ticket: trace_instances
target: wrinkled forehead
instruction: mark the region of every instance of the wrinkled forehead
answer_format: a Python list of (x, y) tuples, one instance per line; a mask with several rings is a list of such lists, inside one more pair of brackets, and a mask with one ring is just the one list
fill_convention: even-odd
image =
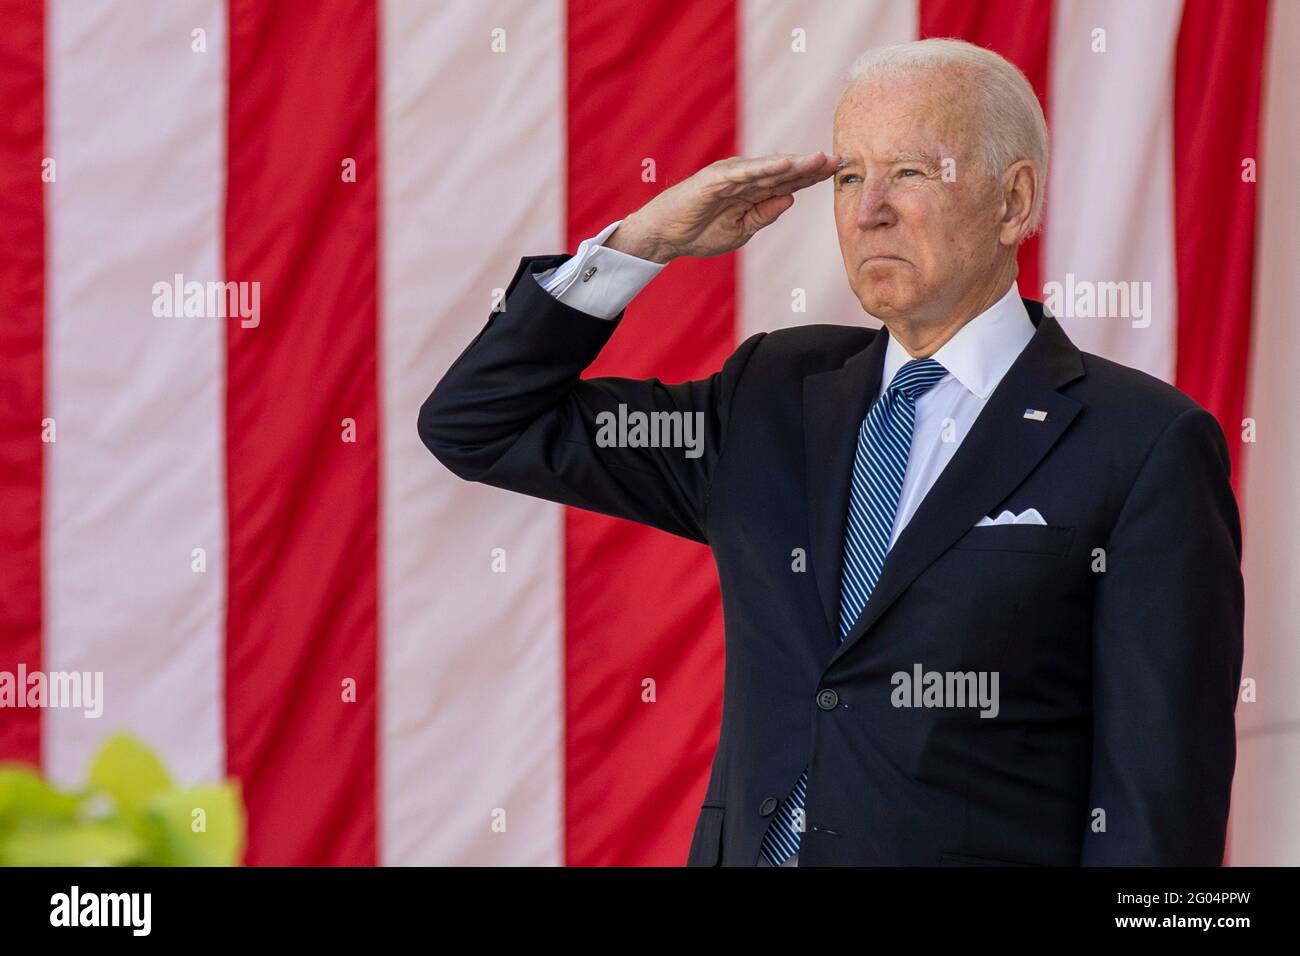
[(978, 141), (976, 124), (979, 116), (974, 100), (956, 73), (937, 70), (926, 70), (895, 76), (878, 77), (856, 81), (844, 91), (834, 113), (832, 151), (850, 161), (887, 163), (899, 156), (917, 155), (935, 158), (970, 156), (972, 144)]

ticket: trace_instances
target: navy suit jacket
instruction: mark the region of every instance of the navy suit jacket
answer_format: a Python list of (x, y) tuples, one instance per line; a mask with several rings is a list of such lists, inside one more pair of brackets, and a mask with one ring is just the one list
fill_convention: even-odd
[[(809, 777), (799, 865), (1220, 865), (1235, 758), (1235, 711), (1243, 654), (1241, 539), (1225, 437), (1215, 418), (1183, 393), (1151, 376), (1077, 349), (1039, 302), (1024, 300), (1036, 330), (888, 555), (869, 601), (843, 643), (837, 635), (841, 554), (855, 439), (880, 382), (888, 334), (865, 328), (812, 325), (751, 336), (708, 378), (680, 383), (581, 375), (619, 325), (559, 303), (532, 276), (570, 257), (555, 255), (522, 258), (504, 300), (419, 409), (418, 434), (441, 463), (465, 479), (639, 522), (709, 545), (716, 561), (724, 607), (726, 654), (722, 728), (686, 865), (755, 865), (772, 812), (807, 766)], [(596, 415), (628, 410), (701, 412), (705, 426), (704, 454), (692, 459), (679, 448), (599, 447)], [(895, 707), (896, 677), (924, 672), (998, 674), (999, 707), (991, 720), (974, 707)], [(975, 527), (982, 517), (1034, 507), (1048, 524)], [(1028, 408), (1047, 412), (1045, 421), (1024, 418)]]

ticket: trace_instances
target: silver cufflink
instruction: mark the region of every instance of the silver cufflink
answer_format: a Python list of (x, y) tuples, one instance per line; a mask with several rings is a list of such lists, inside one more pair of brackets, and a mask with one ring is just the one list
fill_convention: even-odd
[(583, 279), (582, 281), (586, 282), (595, 274), (597, 270), (597, 266), (592, 266), (583, 272)]

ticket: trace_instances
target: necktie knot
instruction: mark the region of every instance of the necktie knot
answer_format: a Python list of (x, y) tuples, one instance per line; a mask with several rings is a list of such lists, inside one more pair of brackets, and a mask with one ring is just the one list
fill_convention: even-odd
[(903, 365), (895, 375), (888, 387), (889, 392), (902, 394), (914, 401), (940, 381), (948, 373), (944, 366), (933, 358), (913, 360)]

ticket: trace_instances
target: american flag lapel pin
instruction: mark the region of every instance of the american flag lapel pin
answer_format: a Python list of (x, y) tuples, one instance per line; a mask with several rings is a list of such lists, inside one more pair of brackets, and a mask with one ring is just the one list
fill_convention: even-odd
[(1042, 422), (1047, 419), (1047, 413), (1045, 410), (1031, 409), (1026, 409), (1023, 416), (1024, 419)]

